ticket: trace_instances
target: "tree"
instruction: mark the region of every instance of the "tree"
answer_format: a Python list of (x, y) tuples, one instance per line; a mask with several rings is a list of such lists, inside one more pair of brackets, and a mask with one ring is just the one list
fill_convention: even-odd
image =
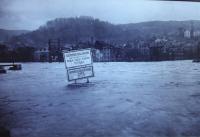
[(6, 62), (8, 59), (8, 47), (4, 44), (0, 44), (0, 62)]

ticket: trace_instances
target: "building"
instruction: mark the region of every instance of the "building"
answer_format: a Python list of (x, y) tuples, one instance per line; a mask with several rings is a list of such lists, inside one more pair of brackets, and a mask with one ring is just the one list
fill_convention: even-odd
[(120, 49), (114, 46), (103, 41), (97, 41), (93, 42), (80, 42), (75, 45), (73, 45), (71, 50), (75, 50), (84, 49), (90, 48), (92, 52), (92, 57), (94, 62), (103, 62), (118, 61), (118, 60), (120, 57)]
[(150, 56), (150, 60), (153, 61), (159, 61), (163, 59), (163, 46), (151, 46), (150, 48), (149, 46)]
[(48, 48), (41, 48), (37, 50), (34, 52), (34, 61), (43, 62), (48, 62), (49, 60), (49, 52)]
[(183, 38), (184, 36), (185, 29), (181, 27), (177, 30), (179, 30), (178, 34), (180, 38)]
[(49, 39), (48, 43), (49, 49), (49, 62), (59, 62), (63, 61), (63, 57), (62, 52), (64, 49), (61, 44), (61, 43), (60, 39)]
[(191, 38), (191, 32), (189, 30), (185, 30), (184, 33), (184, 37), (187, 38)]
[(119, 54), (120, 56), (120, 49), (115, 47), (114, 46), (109, 44), (102, 41), (96, 41), (94, 47), (93, 45), (92, 50), (93, 60), (96, 62), (105, 62), (116, 61), (120, 58)]
[(61, 43), (61, 40), (59, 39), (49, 39), (48, 43), (48, 47), (42, 48), (39, 49), (35, 51), (34, 56), (34, 61), (47, 62), (60, 62), (64, 61), (63, 56), (63, 50), (70, 50), (72, 48), (71, 45), (72, 44), (65, 44)]
[(200, 31), (198, 30), (196, 31), (194, 31), (194, 37), (199, 37), (200, 35)]
[(149, 45), (149, 50), (150, 60), (153, 61), (159, 61), (164, 60), (165, 56), (165, 51), (166, 53), (165, 46), (165, 45), (167, 41), (166, 39), (157, 39)]

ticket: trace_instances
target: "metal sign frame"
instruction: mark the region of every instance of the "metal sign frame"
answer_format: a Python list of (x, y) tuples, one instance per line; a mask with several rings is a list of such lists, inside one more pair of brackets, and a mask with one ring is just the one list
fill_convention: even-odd
[[(92, 56), (92, 52), (90, 48), (86, 48), (88, 49), (73, 50), (64, 50), (63, 52), (63, 56), (65, 64), (65, 67), (67, 71), (67, 75), (68, 81), (72, 81), (82, 79), (93, 77), (94, 77), (93, 61)], [(67, 67), (67, 65), (65, 57), (65, 53), (69, 53), (74, 52), (84, 51), (85, 50), (90, 50), (91, 62), (90, 64), (81, 65), (73, 67)], [(69, 71), (77, 70), (87, 68), (87, 67), (91, 67), (92, 71), (92, 75), (91, 76), (87, 76), (75, 79), (70, 79), (69, 75)]]

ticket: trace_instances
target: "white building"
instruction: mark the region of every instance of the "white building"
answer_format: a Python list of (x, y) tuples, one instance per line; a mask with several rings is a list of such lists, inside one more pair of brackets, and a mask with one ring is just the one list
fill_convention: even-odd
[(191, 32), (188, 30), (187, 29), (184, 33), (184, 37), (186, 38), (190, 38), (191, 36)]
[(200, 35), (200, 31), (198, 30), (196, 31), (194, 31), (194, 37), (199, 37)]

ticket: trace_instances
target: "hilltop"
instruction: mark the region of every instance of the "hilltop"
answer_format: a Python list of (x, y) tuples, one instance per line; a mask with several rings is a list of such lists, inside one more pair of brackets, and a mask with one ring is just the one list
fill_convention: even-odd
[[(41, 26), (36, 30), (12, 37), (9, 41), (10, 45), (14, 46), (16, 43), (20, 43), (23, 45), (37, 47), (43, 47), (47, 45), (49, 39), (53, 39), (57, 38), (61, 39), (62, 42), (67, 43), (74, 43), (82, 41), (90, 41), (92, 37), (97, 40), (101, 40), (116, 43), (125, 43), (128, 41), (132, 41), (140, 39), (148, 39), (152, 37), (176, 37), (178, 32), (178, 28), (191, 29), (191, 21), (154, 21), (137, 23), (123, 24), (114, 24), (104, 21), (90, 17), (77, 17), (75, 18), (59, 18), (49, 21), (45, 24)], [(192, 21), (195, 29), (200, 29), (200, 21)]]

